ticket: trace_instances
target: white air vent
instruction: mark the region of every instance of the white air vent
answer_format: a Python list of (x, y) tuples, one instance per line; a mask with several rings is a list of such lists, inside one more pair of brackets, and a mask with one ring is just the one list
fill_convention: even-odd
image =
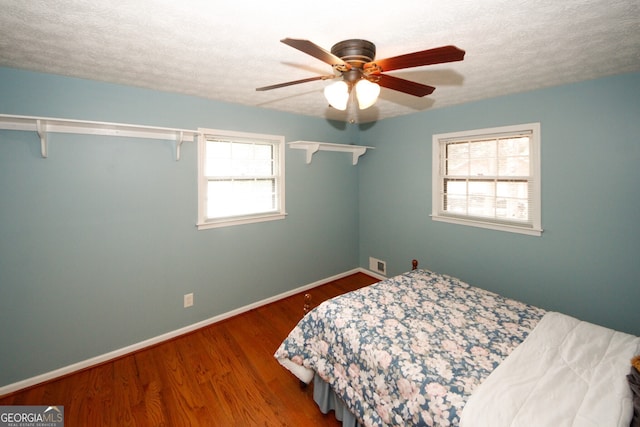
[(370, 257), (369, 260), (369, 268), (370, 270), (381, 274), (386, 275), (386, 262), (372, 257)]

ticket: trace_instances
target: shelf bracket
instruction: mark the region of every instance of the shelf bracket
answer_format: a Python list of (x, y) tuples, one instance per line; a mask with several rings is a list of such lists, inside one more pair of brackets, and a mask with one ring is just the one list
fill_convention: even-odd
[(179, 161), (181, 158), (181, 147), (184, 141), (184, 132), (182, 131), (181, 130), (177, 136), (176, 143), (176, 161)]
[(311, 164), (313, 155), (314, 154), (319, 151), (320, 147), (320, 143), (309, 143), (307, 147), (306, 148), (306, 164)]
[(359, 148), (354, 148), (352, 155), (352, 163), (353, 165), (357, 165), (360, 156), (362, 156), (366, 151), (368, 147), (357, 147)]
[(40, 139), (41, 147), (41, 154), (42, 158), (48, 158), (48, 145), (46, 128), (46, 124), (41, 120), (36, 120), (36, 131)]

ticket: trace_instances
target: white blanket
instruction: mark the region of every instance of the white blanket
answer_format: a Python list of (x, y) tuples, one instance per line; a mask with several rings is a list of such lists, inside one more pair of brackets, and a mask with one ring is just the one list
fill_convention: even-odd
[(630, 369), (630, 359), (640, 352), (640, 338), (578, 320), (563, 314), (548, 312), (525, 341), (512, 352), (473, 393), (463, 411), (460, 425), (464, 427), (541, 426), (555, 427), (564, 426), (582, 427), (601, 426), (629, 426), (633, 411), (632, 396), (626, 377)]

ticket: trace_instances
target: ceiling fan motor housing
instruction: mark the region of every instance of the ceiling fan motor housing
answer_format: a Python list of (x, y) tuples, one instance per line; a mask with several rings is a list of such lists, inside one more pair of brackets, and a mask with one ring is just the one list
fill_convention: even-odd
[(361, 68), (366, 63), (373, 61), (376, 51), (375, 45), (370, 41), (358, 39), (349, 39), (351, 40), (346, 40), (336, 43), (331, 49), (331, 53), (335, 55), (351, 65), (352, 67)]
[(331, 53), (350, 65), (351, 69), (344, 69), (339, 66), (334, 68), (341, 73), (344, 80), (351, 84), (361, 79), (363, 74), (362, 72), (364, 64), (371, 62), (375, 56), (376, 49), (374, 44), (370, 41), (359, 39), (350, 39), (339, 42), (332, 46)]

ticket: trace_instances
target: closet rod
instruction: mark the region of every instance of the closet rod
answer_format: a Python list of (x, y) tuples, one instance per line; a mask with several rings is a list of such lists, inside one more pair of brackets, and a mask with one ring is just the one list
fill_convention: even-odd
[(115, 123), (42, 117), (0, 114), (0, 130), (35, 131), (40, 139), (42, 158), (48, 158), (48, 133), (64, 133), (94, 135), (128, 137), (176, 141), (176, 161), (180, 160), (181, 154), (181, 147), (184, 142), (191, 142), (200, 133), (195, 130)]

